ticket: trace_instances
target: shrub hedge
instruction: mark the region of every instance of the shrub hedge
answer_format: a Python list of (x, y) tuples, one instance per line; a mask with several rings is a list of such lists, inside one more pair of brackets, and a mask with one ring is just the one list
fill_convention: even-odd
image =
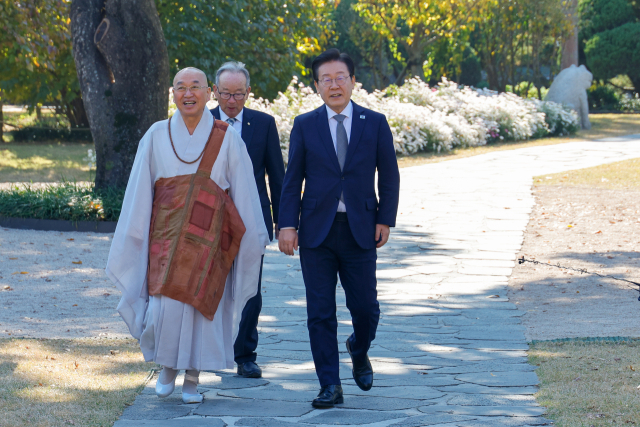
[(35, 188), (27, 184), (13, 187), (8, 190), (0, 191), (0, 216), (18, 218), (48, 219), (78, 221), (118, 221), (124, 197), (124, 189), (118, 189), (96, 190), (93, 184), (88, 185), (65, 181), (58, 184), (54, 184), (39, 188)]

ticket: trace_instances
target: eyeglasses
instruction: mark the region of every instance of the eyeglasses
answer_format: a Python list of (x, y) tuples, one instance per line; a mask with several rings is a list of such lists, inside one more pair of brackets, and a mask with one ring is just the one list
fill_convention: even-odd
[(184, 86), (180, 86), (178, 87), (174, 87), (174, 92), (182, 93), (186, 93), (188, 89), (189, 90), (193, 93), (199, 90), (204, 89), (209, 87), (207, 86), (188, 86), (190, 87)]
[(351, 75), (347, 76), (340, 76), (334, 79), (326, 78), (319, 81), (322, 86), (326, 87), (330, 87), (334, 81), (339, 86), (343, 86), (351, 77)]
[(235, 100), (241, 100), (245, 98), (246, 94), (247, 93), (237, 93), (233, 94), (225, 92), (218, 92), (219, 96), (223, 99), (226, 100), (231, 99), (232, 95)]

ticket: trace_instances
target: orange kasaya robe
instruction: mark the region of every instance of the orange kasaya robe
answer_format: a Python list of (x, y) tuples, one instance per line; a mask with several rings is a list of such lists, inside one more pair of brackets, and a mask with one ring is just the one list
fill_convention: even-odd
[(211, 171), (219, 153), (228, 125), (221, 121), (215, 121), (196, 174), (192, 174), (158, 179), (155, 184), (149, 239), (148, 287), (149, 295), (162, 295), (191, 305), (209, 320), (213, 319), (223, 294), (228, 273), (239, 250), (241, 240), (246, 230), (242, 220), (231, 198), (211, 178)]

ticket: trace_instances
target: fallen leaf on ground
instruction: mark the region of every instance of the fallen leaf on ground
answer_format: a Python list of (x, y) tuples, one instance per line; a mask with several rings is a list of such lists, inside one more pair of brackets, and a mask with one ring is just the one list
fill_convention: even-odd
[(72, 238), (70, 238), (66, 240), (70, 241), (74, 241), (76, 239)]
[(76, 265), (82, 264), (82, 261), (72, 261), (72, 264), (78, 264)]
[(15, 257), (12, 257), (8, 259), (12, 260), (16, 260), (19, 258)]

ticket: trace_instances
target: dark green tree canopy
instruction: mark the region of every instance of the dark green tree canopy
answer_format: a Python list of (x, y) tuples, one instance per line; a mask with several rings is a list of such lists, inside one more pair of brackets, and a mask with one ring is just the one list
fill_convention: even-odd
[(586, 59), (586, 64), (596, 79), (608, 80), (621, 74), (626, 74), (632, 82), (636, 91), (640, 90), (640, 3), (636, 0), (581, 0), (580, 5), (581, 20), (580, 43)]

